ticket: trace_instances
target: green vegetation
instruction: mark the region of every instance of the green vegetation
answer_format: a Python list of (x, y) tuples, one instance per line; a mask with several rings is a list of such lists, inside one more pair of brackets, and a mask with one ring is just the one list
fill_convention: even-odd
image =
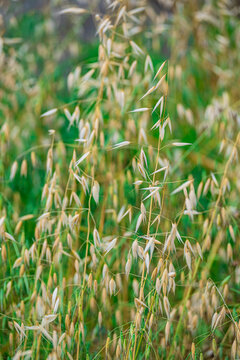
[[(106, 1), (106, 13), (100, 12), (91, 3), (89, 9), (73, 7), (59, 9), (53, 0), (43, 11), (33, 11), (18, 17), (11, 15), (0, 40), (0, 327), (0, 359), (209, 359), (240, 359), (240, 280), (239, 191), (240, 101), (239, 96), (240, 64), (240, 7), (232, 0), (206, 1), (167, 1), (159, 7), (160, 1)], [(96, 29), (88, 32), (88, 19)], [(97, 33), (90, 39), (90, 32)]]

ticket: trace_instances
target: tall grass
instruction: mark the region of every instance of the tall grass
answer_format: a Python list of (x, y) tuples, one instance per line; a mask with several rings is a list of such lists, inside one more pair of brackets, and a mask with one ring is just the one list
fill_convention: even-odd
[[(4, 36), (1, 54), (1, 150), (0, 245), (1, 249), (0, 296), (0, 358), (5, 359), (167, 359), (240, 358), (239, 285), (239, 161), (239, 42), (239, 7), (230, 1), (167, 2), (159, 15), (147, 1), (120, 1), (107, 2), (107, 14), (98, 14), (88, 9), (69, 7), (58, 12), (57, 17), (73, 16), (82, 19), (91, 13), (94, 17), (98, 39), (97, 58), (90, 58), (79, 64), (65, 78), (65, 90), (69, 92), (69, 101), (60, 101), (56, 91), (62, 79), (47, 78), (55, 65), (47, 57), (53, 46), (37, 45), (43, 53), (43, 81), (30, 79), (22, 57), (27, 44), (18, 45), (19, 39), (12, 41)], [(57, 55), (54, 51), (52, 55), (57, 62), (63, 51), (60, 43)], [(43, 25), (52, 30), (51, 21)], [(25, 60), (34, 66), (32, 57)]]

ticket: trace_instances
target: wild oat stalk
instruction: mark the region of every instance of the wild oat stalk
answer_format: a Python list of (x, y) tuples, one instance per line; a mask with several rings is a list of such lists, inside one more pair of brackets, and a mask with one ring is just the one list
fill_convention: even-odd
[[(55, 16), (61, 24), (66, 19), (77, 19), (72, 33), (79, 33), (80, 23), (90, 17), (96, 28), (97, 46), (92, 57), (89, 47), (66, 35), (67, 49), (77, 57), (77, 65), (67, 77), (67, 89), (57, 74), (64, 76), (60, 65), (56, 65), (65, 55), (66, 45), (64, 41), (53, 51), (54, 21), (44, 21), (33, 34), (35, 41), (34, 54), (28, 44), (4, 37), (0, 44), (1, 90), (0, 115), (3, 119), (0, 134), (1, 157), (0, 166), (1, 185), (0, 208), (0, 285), (0, 359), (138, 359), (209, 358), (240, 358), (239, 285), (239, 180), (239, 124), (238, 63), (239, 45), (238, 6), (229, 1), (178, 2), (166, 1), (159, 7), (160, 1), (106, 1), (106, 9), (99, 13), (92, 4), (89, 8), (75, 7), (56, 9)], [(43, 78), (36, 81), (37, 63), (43, 64)], [(21, 25), (12, 20), (10, 31), (15, 32)], [(51, 70), (57, 66), (56, 73), (51, 79)], [(80, 61), (78, 53), (84, 54), (85, 61)]]

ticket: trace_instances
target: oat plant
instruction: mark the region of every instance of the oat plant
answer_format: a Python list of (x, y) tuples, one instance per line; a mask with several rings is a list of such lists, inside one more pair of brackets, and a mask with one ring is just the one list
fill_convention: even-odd
[(97, 13), (94, 8), (66, 7), (57, 12), (56, 16), (82, 18), (92, 16), (96, 25), (97, 56), (74, 67), (66, 79), (67, 90), (76, 97), (67, 103), (54, 102), (54, 94), (49, 90), (50, 103), (41, 103), (41, 115), (35, 115), (29, 98), (22, 113), (31, 114), (31, 129), (37, 139), (33, 146), (24, 147), (24, 129), (27, 125), (23, 114), (19, 124), (12, 117), (12, 104), (18, 102), (14, 97), (15, 81), (19, 75), (14, 69), (22, 66), (14, 52), (10, 53), (3, 46), (1, 67), (12, 65), (12, 73), (3, 70), (3, 82), (8, 90), (8, 103), (3, 98), (1, 134), (0, 261), (1, 265), (0, 280), (0, 359), (7, 359), (192, 359), (239, 359), (240, 352), (239, 296), (240, 292), (239, 239), (239, 95), (235, 81), (239, 73), (239, 11), (237, 3), (225, 0), (196, 2), (167, 1), (160, 16), (148, 1), (117, 1), (106, 1), (106, 13)]

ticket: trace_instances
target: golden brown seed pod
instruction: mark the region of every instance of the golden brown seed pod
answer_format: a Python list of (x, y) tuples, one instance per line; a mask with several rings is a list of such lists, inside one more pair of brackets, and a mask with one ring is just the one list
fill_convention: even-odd
[(100, 43), (98, 50), (98, 55), (99, 61), (101, 61), (105, 59), (105, 51), (102, 45)]
[(47, 158), (47, 163), (46, 167), (47, 169), (47, 173), (51, 173), (52, 172), (53, 158), (53, 151), (51, 147), (48, 151)]
[(232, 360), (236, 359), (237, 348), (237, 344), (236, 339), (235, 339), (232, 344), (231, 351), (231, 356)]
[(109, 348), (110, 341), (110, 337), (108, 337), (106, 341), (105, 349), (105, 353), (107, 357), (108, 356)]
[(193, 342), (191, 346), (191, 351), (192, 359), (194, 360), (195, 358), (195, 345)]
[(102, 325), (102, 313), (103, 312), (99, 311), (98, 316), (98, 324), (100, 328)]
[(211, 246), (211, 239), (210, 235), (207, 235), (207, 236), (204, 241), (204, 243), (206, 247), (207, 250), (209, 250)]
[(43, 188), (42, 195), (41, 199), (43, 200), (46, 196), (47, 198), (49, 187), (48, 189), (48, 184), (45, 184)]
[(122, 289), (122, 281), (121, 276), (118, 272), (118, 274), (116, 274), (116, 282), (118, 289)]
[(117, 336), (116, 332), (114, 332), (113, 337), (113, 339), (111, 343), (111, 351), (113, 354), (116, 348), (117, 342)]
[(232, 261), (233, 259), (233, 252), (232, 247), (230, 243), (228, 243), (227, 248), (227, 257), (228, 261)]
[(29, 251), (26, 249), (25, 248), (24, 255), (24, 263), (25, 265), (29, 265), (30, 260)]
[(37, 295), (36, 290), (34, 290), (31, 296), (31, 302), (34, 302), (36, 298)]
[(149, 329), (151, 329), (153, 324), (154, 316), (152, 313), (149, 320)]
[(141, 321), (141, 315), (139, 311), (138, 311), (135, 318), (136, 329), (140, 329)]
[(208, 178), (204, 186), (203, 193), (204, 197), (206, 195), (209, 189), (210, 184), (211, 180), (211, 178)]
[(199, 315), (195, 314), (192, 319), (192, 325), (194, 331), (197, 327), (198, 321), (198, 316)]
[(35, 152), (32, 151), (31, 154), (31, 162), (33, 167), (37, 167), (36, 166), (37, 161), (36, 163), (36, 157)]
[(118, 343), (116, 350), (116, 358), (119, 359), (121, 354), (121, 348), (119, 344)]
[(11, 168), (10, 176), (10, 180), (13, 180), (16, 174), (18, 168), (18, 164), (17, 161), (14, 161), (14, 162)]
[(197, 198), (199, 199), (201, 195), (203, 187), (203, 182), (201, 181), (198, 187), (197, 192)]
[(135, 296), (138, 297), (139, 291), (139, 281), (138, 283), (137, 279), (133, 279), (132, 285)]
[(20, 310), (22, 315), (24, 315), (25, 311), (25, 305), (23, 300), (21, 300), (20, 305)]
[(21, 278), (24, 274), (25, 268), (23, 263), (20, 268), (19, 274)]
[(51, 251), (49, 247), (47, 247), (46, 252), (46, 259), (48, 263), (51, 263)]
[(92, 277), (92, 273), (90, 273), (88, 279), (88, 283), (87, 284), (89, 289), (93, 288), (92, 287), (93, 278)]
[(102, 299), (102, 303), (106, 308), (107, 304), (107, 292), (105, 286), (102, 290), (101, 299)]
[(165, 337), (166, 345), (168, 343), (170, 336), (170, 321), (167, 321), (165, 328)]
[(161, 286), (161, 282), (159, 278), (157, 278), (156, 283), (156, 290), (158, 295), (160, 295)]
[(170, 314), (170, 304), (168, 299), (167, 296), (164, 296), (163, 301), (165, 312), (169, 320)]
[(126, 263), (125, 267), (125, 271), (127, 279), (128, 279), (131, 268), (132, 263), (131, 258), (132, 257), (129, 257)]
[(97, 307), (96, 301), (94, 297), (91, 297), (90, 300), (90, 307), (92, 311), (96, 311)]
[(109, 283), (109, 290), (110, 296), (114, 295), (116, 292), (116, 284), (113, 278), (112, 277)]
[(122, 316), (120, 310), (116, 310), (115, 314), (116, 320), (119, 326), (120, 324), (121, 326), (122, 320)]
[(234, 242), (236, 242), (236, 240), (234, 232), (232, 225), (229, 225), (229, 230), (231, 237)]
[(12, 349), (13, 346), (13, 335), (12, 331), (9, 335), (9, 344)]
[(5, 262), (6, 262), (7, 258), (7, 252), (5, 244), (2, 245), (1, 253), (2, 261)]
[(227, 283), (226, 285), (225, 283), (223, 291), (223, 294), (225, 301), (228, 297), (229, 291), (229, 287)]
[(73, 320), (70, 325), (70, 326), (69, 334), (72, 338), (74, 334), (74, 325)]
[(158, 272), (158, 268), (156, 266), (153, 271), (151, 276), (151, 280), (153, 280), (153, 282), (156, 278)]
[(27, 162), (25, 158), (22, 162), (20, 172), (21, 176), (22, 176), (26, 177), (27, 175)]
[(66, 314), (65, 319), (65, 326), (68, 331), (70, 324), (70, 319), (68, 314)]
[(17, 234), (19, 234), (21, 228), (23, 223), (22, 221), (19, 221), (16, 226), (15, 229), (14, 233)]

